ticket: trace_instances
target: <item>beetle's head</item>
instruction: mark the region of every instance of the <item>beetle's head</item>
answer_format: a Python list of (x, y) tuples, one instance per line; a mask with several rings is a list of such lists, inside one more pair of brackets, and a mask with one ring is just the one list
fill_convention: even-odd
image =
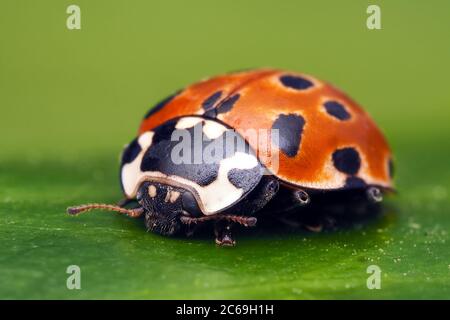
[(189, 196), (190, 192), (184, 189), (157, 182), (143, 182), (137, 194), (137, 199), (139, 203), (145, 210), (145, 223), (148, 229), (163, 235), (172, 235), (181, 229), (182, 224), (180, 220), (181, 215), (187, 213), (183, 205), (186, 206), (186, 198), (193, 198)]
[(101, 204), (97, 203), (86, 204), (67, 208), (67, 212), (72, 215), (77, 215), (94, 209), (111, 211), (120, 213), (135, 218), (145, 215), (145, 223), (148, 229), (163, 235), (171, 235), (177, 233), (186, 222), (183, 223), (180, 219), (182, 215), (186, 217), (198, 217), (203, 215), (194, 196), (189, 190), (163, 183), (155, 182), (143, 182), (140, 187), (137, 193), (136, 198), (140, 206), (136, 208), (127, 209), (122, 205)]

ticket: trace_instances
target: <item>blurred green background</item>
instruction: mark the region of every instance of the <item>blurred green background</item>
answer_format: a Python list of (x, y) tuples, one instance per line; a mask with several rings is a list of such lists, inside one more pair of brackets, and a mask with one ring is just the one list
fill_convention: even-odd
[[(1, 0), (0, 8), (0, 298), (129, 298), (150, 299), (173, 298), (264, 298), (299, 299), (330, 298), (420, 298), (450, 299), (450, 217), (449, 200), (450, 172), (450, 90), (450, 2), (446, 1), (228, 1), (86, 1), (46, 1)], [(238, 238), (238, 246), (232, 249), (215, 248), (212, 238), (174, 239), (146, 233), (142, 222), (99, 211), (73, 219), (64, 214), (66, 206), (88, 201), (113, 202), (121, 197), (118, 181), (118, 157), (123, 145), (133, 138), (141, 117), (154, 103), (175, 90), (207, 76), (250, 67), (274, 67), (308, 73), (333, 83), (347, 92), (367, 109), (385, 133), (395, 153), (398, 195), (388, 199), (384, 216), (365, 225), (332, 233), (313, 234), (305, 232), (251, 232)], [(368, 30), (366, 7), (377, 3), (382, 9), (382, 30)], [(66, 267), (73, 264), (81, 267), (81, 290), (67, 290), (66, 285)], [(382, 290), (368, 290), (366, 267), (377, 264), (382, 270)], [(81, 7), (81, 30), (68, 30), (66, 9), (72, 3)]]

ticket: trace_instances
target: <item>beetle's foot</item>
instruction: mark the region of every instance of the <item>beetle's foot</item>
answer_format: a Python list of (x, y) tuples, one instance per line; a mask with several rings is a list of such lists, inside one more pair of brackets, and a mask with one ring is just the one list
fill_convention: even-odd
[(215, 243), (219, 246), (235, 246), (236, 242), (233, 238), (232, 234), (231, 229), (232, 224), (228, 222), (218, 221), (215, 225)]

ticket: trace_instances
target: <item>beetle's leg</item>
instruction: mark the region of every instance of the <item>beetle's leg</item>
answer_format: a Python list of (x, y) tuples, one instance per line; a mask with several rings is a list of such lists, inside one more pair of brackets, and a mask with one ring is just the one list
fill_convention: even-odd
[(115, 205), (101, 204), (87, 204), (83, 205), (77, 206), (67, 208), (67, 213), (72, 215), (76, 215), (85, 212), (96, 209), (100, 210), (104, 210), (117, 212), (123, 214), (130, 216), (128, 217), (136, 218), (140, 217), (144, 212), (144, 209), (141, 207), (133, 209), (128, 209), (120, 207)]
[(181, 216), (180, 221), (188, 226), (188, 228), (195, 227), (192, 229), (188, 229), (188, 235), (193, 233), (198, 225), (207, 221), (215, 221), (215, 228), (214, 230), (216, 238), (216, 244), (223, 246), (235, 246), (235, 241), (232, 236), (231, 232), (231, 228), (234, 223), (240, 224), (246, 227), (252, 227), (256, 225), (257, 219), (254, 217), (250, 217), (234, 215), (227, 215), (223, 214), (221, 215), (213, 215), (200, 217), (198, 218), (186, 216)]
[(380, 189), (376, 187), (371, 187), (366, 190), (366, 192), (367, 198), (373, 203), (378, 203), (382, 201), (383, 199), (383, 195)]
[(180, 217), (180, 221), (185, 224), (196, 224), (208, 221), (225, 221), (238, 223), (246, 227), (251, 227), (255, 226), (257, 222), (257, 218), (253, 217), (248, 217), (244, 216), (219, 214), (220, 215), (215, 215), (205, 216), (197, 218), (193, 217), (183, 216)]
[[(186, 236), (189, 237), (193, 235), (199, 227), (199, 224), (198, 224), (191, 220), (192, 219), (194, 219), (189, 216), (189, 213), (183, 210), (183, 214), (184, 214), (180, 219), (180, 221), (186, 225)], [(187, 219), (182, 219), (182, 218), (186, 218)]]
[(224, 215), (222, 219), (226, 221), (238, 223), (246, 227), (253, 227), (255, 226), (257, 222), (257, 218), (255, 217), (238, 216), (234, 215)]
[(292, 196), (293, 200), (295, 201), (297, 205), (301, 206), (305, 206), (310, 203), (310, 198), (309, 194), (305, 191), (301, 189), (296, 189), (298, 190), (293, 191)]
[(236, 242), (233, 238), (232, 234), (231, 229), (233, 223), (229, 221), (219, 220), (220, 221), (216, 221), (214, 229), (215, 237), (215, 243), (219, 246), (233, 246), (237, 243)]
[(282, 195), (283, 199), (281, 205), (273, 208), (272, 213), (276, 213), (277, 217), (279, 213), (284, 213), (293, 211), (297, 212), (299, 208), (307, 206), (311, 202), (309, 194), (305, 191), (301, 189), (295, 189), (293, 190), (288, 190)]

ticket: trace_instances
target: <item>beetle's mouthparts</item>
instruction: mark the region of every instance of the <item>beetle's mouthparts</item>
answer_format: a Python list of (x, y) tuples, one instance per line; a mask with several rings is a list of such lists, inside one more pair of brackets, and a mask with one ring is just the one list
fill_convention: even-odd
[(145, 224), (148, 230), (158, 233), (162, 235), (167, 235), (169, 236), (175, 234), (180, 228), (180, 223), (177, 216), (175, 215), (171, 217), (164, 215), (159, 214), (152, 211), (148, 211), (145, 216)]
[(161, 222), (157, 220), (148, 220), (146, 223), (148, 230), (159, 233), (159, 234), (169, 236), (174, 234), (179, 230), (180, 226), (176, 221)]

